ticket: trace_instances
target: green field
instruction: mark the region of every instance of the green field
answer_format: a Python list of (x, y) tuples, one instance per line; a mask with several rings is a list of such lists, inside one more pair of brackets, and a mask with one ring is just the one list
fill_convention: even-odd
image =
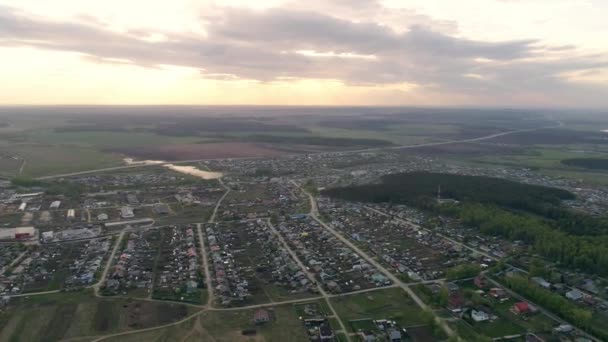
[(352, 138), (377, 139), (387, 140), (399, 145), (409, 145), (449, 140), (440, 137), (441, 135), (457, 133), (459, 129), (455, 126), (439, 125), (399, 125), (386, 130), (379, 131), (369, 130), (362, 130), (346, 129), (317, 126), (311, 126), (307, 127), (315, 134), (325, 137)]
[(570, 166), (562, 164), (562, 160), (574, 158), (604, 158), (608, 157), (608, 152), (601, 148), (585, 146), (553, 146), (549, 147), (534, 147), (522, 153), (516, 154), (511, 154), (491, 155), (468, 157), (448, 158), (452, 161), (479, 167), (520, 167), (529, 168), (550, 176), (563, 177), (569, 178), (591, 184), (595, 184), (604, 185), (608, 184), (608, 172), (600, 170), (589, 170), (578, 167)]
[(63, 339), (110, 334), (124, 331), (141, 329), (170, 323), (186, 317), (194, 312), (191, 308), (179, 304), (148, 302), (125, 299), (100, 299), (93, 297), (90, 292), (77, 292), (25, 297), (14, 299), (9, 310), (3, 312), (0, 321), (1, 326), (0, 341), (55, 341)]
[[(112, 341), (124, 342), (147, 341), (151, 342), (170, 341), (214, 341), (218, 342), (249, 341), (267, 341), (272, 342), (276, 341), (307, 342), (308, 338), (303, 323), (298, 319), (295, 309), (292, 305), (283, 305), (270, 310), (273, 317), (273, 321), (260, 325), (253, 325), (252, 320), (255, 310), (221, 311), (209, 311), (200, 313), (200, 318), (196, 317), (179, 325), (160, 329), (148, 332), (130, 334), (112, 338)], [(242, 331), (247, 329), (255, 330), (255, 334), (248, 336), (243, 336)]]
[(64, 132), (45, 131), (28, 134), (28, 140), (38, 143), (45, 144), (59, 144), (64, 145), (66, 144), (78, 146), (98, 148), (107, 148), (129, 146), (143, 146), (173, 144), (186, 144), (199, 142), (203, 139), (195, 137), (177, 137), (163, 136), (148, 132)]
[(402, 289), (393, 288), (391, 289), (381, 290), (372, 292), (331, 298), (331, 302), (340, 317), (349, 330), (351, 327), (350, 321), (364, 319), (391, 319), (397, 321), (400, 325), (404, 327), (420, 325), (425, 323), (421, 316), (422, 311)]

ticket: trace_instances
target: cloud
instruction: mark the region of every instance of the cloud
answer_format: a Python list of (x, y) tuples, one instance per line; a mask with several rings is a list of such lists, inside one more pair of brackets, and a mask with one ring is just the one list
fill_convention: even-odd
[[(314, 10), (309, 6), (299, 7), (294, 5), (262, 10), (224, 8), (202, 18), (206, 35), (140, 31), (116, 32), (96, 21), (57, 22), (33, 16), (8, 7), (0, 7), (0, 46), (25, 46), (82, 53), (88, 60), (103, 63), (130, 63), (143, 66), (174, 65), (199, 69), (203, 77), (226, 79), (252, 79), (267, 82), (286, 78), (338, 80), (353, 85), (412, 84), (420, 91), (447, 92), (488, 99), (503, 99), (529, 92), (539, 93), (546, 98), (566, 93), (590, 99), (589, 89), (604, 94), (590, 100), (604, 101), (608, 92), (597, 85), (577, 85), (561, 75), (583, 74), (608, 67), (608, 59), (602, 55), (587, 56), (578, 54), (574, 46), (548, 46), (534, 39), (493, 42), (466, 39), (455, 35), (450, 25), (439, 24), (440, 29), (434, 29), (432, 19), (402, 10), (396, 10), (399, 18), (413, 18), (410, 23), (404, 21), (402, 30), (394, 24), (368, 20), (351, 20)], [(390, 11), (374, 1), (358, 0), (359, 8), (368, 10), (374, 18), (386, 17)], [(334, 8), (345, 7), (346, 0), (335, 0), (324, 4)], [(352, 16), (357, 17), (363, 14), (353, 10)], [(351, 58), (358, 55), (371, 58)]]

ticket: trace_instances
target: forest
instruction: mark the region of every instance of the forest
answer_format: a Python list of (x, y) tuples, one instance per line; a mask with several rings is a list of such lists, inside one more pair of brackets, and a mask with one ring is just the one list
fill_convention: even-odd
[(480, 176), (473, 176), (424, 172), (412, 172), (387, 175), (382, 178), (382, 183), (329, 189), (325, 191), (325, 195), (352, 201), (383, 202), (410, 204), (415, 204), (436, 197), (440, 188), (441, 199), (451, 198), (463, 202), (470, 202), (489, 203), (513, 209), (531, 211), (536, 213), (543, 212), (559, 204), (563, 200), (570, 200), (576, 198), (573, 194), (565, 190), (521, 183), (503, 179)]
[(585, 168), (589, 169), (602, 170), (608, 170), (608, 159), (598, 158), (573, 158), (571, 159), (565, 159), (561, 161), (562, 164), (570, 166)]

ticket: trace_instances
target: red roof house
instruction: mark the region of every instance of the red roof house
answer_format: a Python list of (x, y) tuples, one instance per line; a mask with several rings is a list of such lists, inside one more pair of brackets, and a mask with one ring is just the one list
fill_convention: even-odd
[(517, 302), (519, 303), (515, 303), (511, 309), (512, 312), (516, 314), (525, 314), (531, 312), (530, 307), (527, 302)]

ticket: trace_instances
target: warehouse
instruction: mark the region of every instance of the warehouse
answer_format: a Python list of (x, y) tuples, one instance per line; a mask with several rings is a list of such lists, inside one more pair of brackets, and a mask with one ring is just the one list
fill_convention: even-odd
[(8, 228), (0, 229), (0, 240), (27, 240), (32, 238), (36, 236), (36, 229), (33, 227), (18, 227), (16, 228)]

